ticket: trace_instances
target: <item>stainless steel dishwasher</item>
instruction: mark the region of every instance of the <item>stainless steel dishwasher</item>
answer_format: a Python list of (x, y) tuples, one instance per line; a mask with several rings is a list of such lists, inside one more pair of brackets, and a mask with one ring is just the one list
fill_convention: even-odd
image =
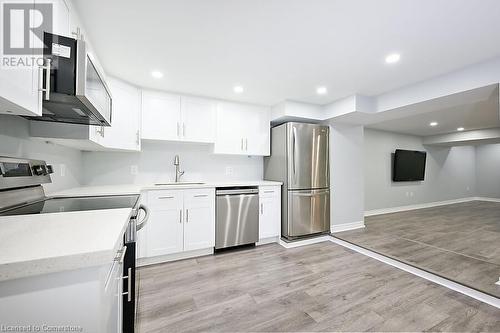
[(233, 187), (229, 188), (220, 188), (216, 189), (216, 242), (215, 249), (219, 249), (236, 246), (255, 243), (259, 238), (259, 209), (258, 188), (252, 187)]

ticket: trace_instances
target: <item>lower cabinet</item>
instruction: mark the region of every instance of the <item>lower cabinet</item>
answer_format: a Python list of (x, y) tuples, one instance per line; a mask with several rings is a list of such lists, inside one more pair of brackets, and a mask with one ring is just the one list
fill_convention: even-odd
[(183, 252), (212, 248), (215, 244), (215, 189), (166, 190), (149, 191), (147, 195), (147, 204), (150, 209), (150, 218), (144, 229), (144, 238), (145, 244), (140, 245), (141, 250), (140, 257), (153, 257)]
[(278, 237), (281, 235), (281, 186), (261, 186), (259, 189), (259, 239), (262, 240), (267, 238)]

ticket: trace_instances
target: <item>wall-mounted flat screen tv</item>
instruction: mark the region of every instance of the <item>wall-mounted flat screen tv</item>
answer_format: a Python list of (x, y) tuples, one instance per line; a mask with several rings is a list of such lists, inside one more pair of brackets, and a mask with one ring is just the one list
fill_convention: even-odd
[(423, 181), (425, 176), (426, 156), (426, 152), (418, 151), (405, 150), (397, 149), (394, 154), (393, 169), (393, 182), (416, 181)]

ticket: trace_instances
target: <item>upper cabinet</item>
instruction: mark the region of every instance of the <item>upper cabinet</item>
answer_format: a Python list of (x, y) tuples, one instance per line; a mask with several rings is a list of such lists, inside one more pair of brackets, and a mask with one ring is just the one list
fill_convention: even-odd
[(214, 153), (219, 154), (232, 154), (247, 155), (266, 156), (270, 155), (270, 109), (265, 107), (229, 102), (219, 102), (217, 109), (217, 126), (216, 139), (214, 147)]
[(113, 100), (112, 109), (112, 127), (103, 127), (104, 135), (101, 141), (101, 145), (109, 149), (133, 151), (140, 151), (141, 147), (140, 133), (141, 115), (141, 91), (136, 87), (116, 79), (108, 78), (107, 82), (111, 91)]
[[(10, 49), (9, 53), (3, 50), (8, 62), (2, 61), (0, 67), (0, 114), (11, 114), (29, 116), (42, 116), (42, 90), (44, 86), (41, 72), (43, 68), (43, 63), (35, 60), (42, 57), (43, 41), (30, 30), (26, 28), (23, 12), (19, 10), (12, 10), (3, 14), (10, 17)], [(69, 35), (69, 9), (63, 0), (37, 0), (30, 2), (35, 10), (37, 4), (52, 4), (52, 33)], [(39, 26), (38, 22), (42, 22), (44, 18), (40, 11), (30, 10), (29, 15), (30, 21), (34, 22), (32, 26)], [(29, 2), (23, 1), (8, 1), (13, 7), (17, 4), (24, 5)], [(15, 49), (25, 49), (19, 52)]]
[(210, 143), (214, 142), (215, 134), (215, 117), (216, 105), (214, 101), (207, 99), (183, 96), (159, 92), (148, 91), (144, 91), (142, 95), (142, 138), (149, 140), (183, 141), (194, 142)]
[(178, 140), (181, 134), (182, 119), (181, 118), (181, 105), (180, 96), (166, 93), (147, 91), (142, 91), (142, 138), (150, 140)]

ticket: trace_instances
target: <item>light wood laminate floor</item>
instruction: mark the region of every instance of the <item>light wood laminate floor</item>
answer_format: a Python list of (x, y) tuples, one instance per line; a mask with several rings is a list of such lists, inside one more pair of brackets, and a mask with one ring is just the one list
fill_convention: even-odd
[(365, 228), (346, 232), (337, 233), (333, 236), (415, 266), (500, 298), (500, 286), (495, 284), (500, 276), (500, 203), (480, 201), (469, 202), (416, 210), (374, 216), (365, 218)]
[(500, 310), (328, 241), (321, 243), (289, 249), (273, 244), (261, 246), (252, 249), (139, 268), (138, 331), (142, 333), (147, 332), (247, 332), (321, 331), (486, 331), (500, 332)]

